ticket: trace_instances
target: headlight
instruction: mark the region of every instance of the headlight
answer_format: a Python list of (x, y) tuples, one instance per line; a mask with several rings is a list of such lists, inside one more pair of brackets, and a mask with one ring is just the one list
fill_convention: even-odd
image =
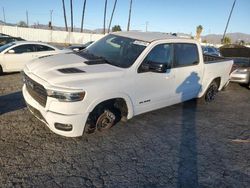
[(245, 73), (249, 70), (246, 68), (244, 69), (239, 69), (235, 72), (241, 73)]
[(85, 95), (85, 92), (81, 92), (71, 93), (56, 91), (51, 90), (47, 90), (47, 95), (50, 97), (58, 99), (59, 101), (66, 102), (74, 102), (83, 100)]

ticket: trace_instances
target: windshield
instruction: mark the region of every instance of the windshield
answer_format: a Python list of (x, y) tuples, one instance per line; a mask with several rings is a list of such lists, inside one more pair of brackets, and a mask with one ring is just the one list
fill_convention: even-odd
[(16, 44), (14, 43), (9, 43), (7, 44), (6, 44), (0, 47), (0, 53), (4, 51), (6, 49)]
[(86, 58), (87, 57), (88, 58), (90, 54), (92, 56), (97, 58), (95, 59), (103, 59), (105, 62), (118, 67), (127, 68), (131, 66), (146, 47), (147, 43), (142, 41), (114, 35), (110, 34), (101, 39), (95, 43), (94, 43), (81, 52), (79, 52), (79, 55), (81, 55)]

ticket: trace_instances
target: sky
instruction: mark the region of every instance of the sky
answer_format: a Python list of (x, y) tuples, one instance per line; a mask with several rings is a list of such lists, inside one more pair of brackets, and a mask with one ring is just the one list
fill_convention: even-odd
[[(146, 31), (146, 23), (148, 23), (148, 31), (171, 32), (180, 32), (194, 35), (196, 30), (196, 26), (201, 25), (204, 27), (203, 34), (223, 34), (227, 20), (234, 0), (133, 0), (131, 23), (130, 29)], [(5, 11), (6, 22), (16, 23), (22, 20), (26, 22), (26, 9), (29, 14), (29, 24), (33, 24), (38, 22), (41, 24), (48, 24), (50, 17), (50, 10), (53, 10), (53, 15), (52, 24), (58, 26), (64, 26), (64, 20), (61, 0), (44, 0), (40, 1), (36, 0), (0, 0), (0, 20), (3, 20), (3, 7)], [(237, 0), (228, 29), (228, 33), (239, 32), (250, 34), (250, 0)], [(103, 26), (104, 6), (105, 0), (87, 0), (84, 28), (91, 29), (102, 28)], [(113, 20), (112, 25), (120, 25), (123, 30), (126, 30), (128, 20), (129, 4), (130, 0), (118, 0), (116, 9)], [(74, 18), (74, 26), (80, 28), (81, 22), (82, 9), (84, 0), (73, 0)], [(113, 6), (115, 0), (108, 0), (107, 17), (107, 23), (110, 19)], [(68, 25), (70, 25), (70, 0), (65, 0), (67, 15)]]

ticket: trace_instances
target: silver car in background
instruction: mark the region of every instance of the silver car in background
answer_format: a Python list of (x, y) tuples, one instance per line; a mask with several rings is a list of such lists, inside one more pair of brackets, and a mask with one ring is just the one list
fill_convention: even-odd
[(212, 46), (202, 46), (203, 53), (206, 55), (217, 56), (217, 57), (221, 57), (221, 53), (220, 55), (219, 49), (216, 48)]
[(242, 84), (246, 84), (250, 89), (250, 58), (234, 58), (234, 64), (232, 70), (232, 72), (230, 76), (230, 81), (232, 82), (236, 82)]

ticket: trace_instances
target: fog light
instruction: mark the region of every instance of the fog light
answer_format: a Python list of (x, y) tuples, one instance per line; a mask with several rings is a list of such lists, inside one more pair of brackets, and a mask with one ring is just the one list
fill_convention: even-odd
[(55, 123), (54, 125), (56, 129), (64, 131), (71, 131), (73, 128), (74, 127), (70, 124)]

